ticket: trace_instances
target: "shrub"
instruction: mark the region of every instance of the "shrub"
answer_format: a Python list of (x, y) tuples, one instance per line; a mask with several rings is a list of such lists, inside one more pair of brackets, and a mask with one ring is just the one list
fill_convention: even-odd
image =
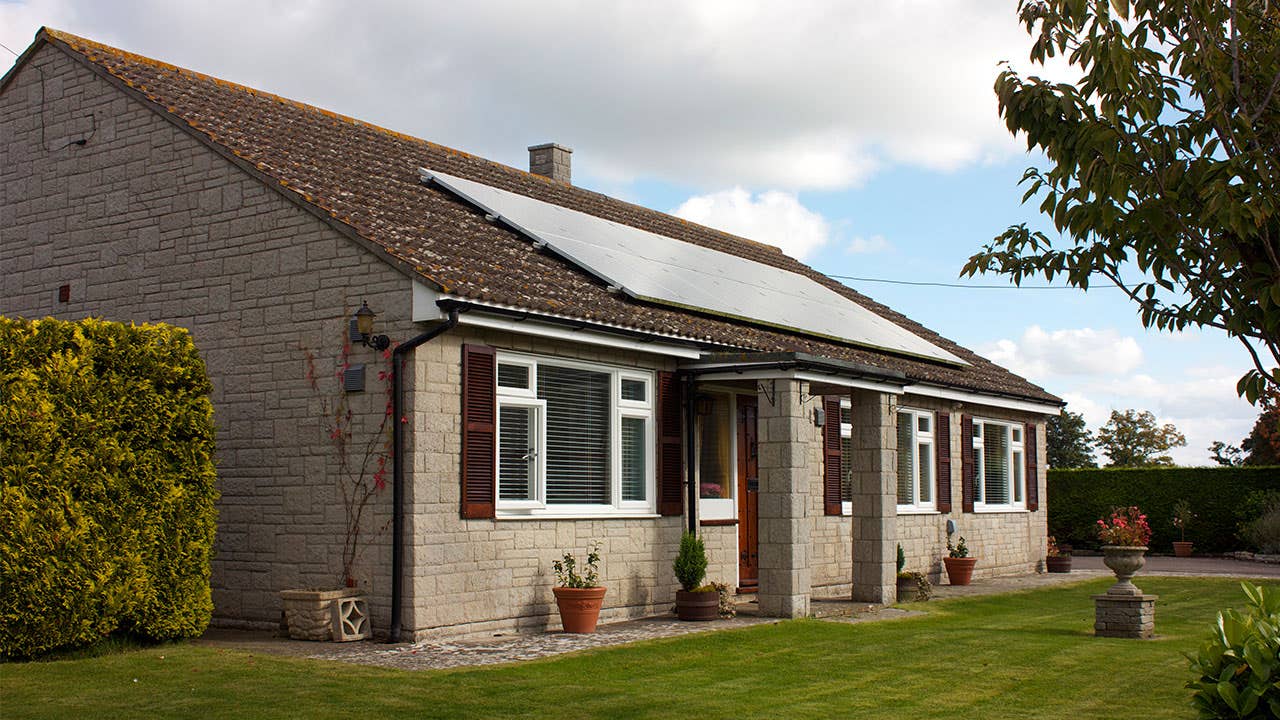
[(1244, 532), (1244, 539), (1259, 552), (1271, 554), (1280, 553), (1280, 504), (1270, 509), (1264, 514), (1246, 525)]
[(1223, 467), (1219, 468), (1120, 468), (1067, 470), (1051, 469), (1048, 475), (1048, 532), (1061, 542), (1079, 548), (1098, 548), (1096, 519), (1108, 515), (1113, 507), (1141, 506), (1148, 516), (1158, 520), (1153, 526), (1149, 546), (1156, 552), (1170, 552), (1172, 541), (1179, 539), (1179, 531), (1165, 519), (1174, 517), (1174, 505), (1185, 498), (1196, 516), (1195, 522), (1187, 526), (1185, 537), (1204, 553), (1222, 552), (1241, 548), (1244, 544), (1237, 536), (1238, 525), (1247, 518), (1240, 517), (1241, 506), (1254, 491), (1280, 490), (1280, 467)]
[(704, 576), (708, 564), (703, 541), (691, 533), (685, 531), (682, 535), (680, 549), (673, 565), (674, 572), (683, 590), (687, 592), (698, 588)]
[(91, 319), (76, 322), (0, 319), (0, 655), (24, 658), (58, 648), (89, 644), (119, 630), (157, 641), (198, 635), (207, 627), (212, 611), (209, 576), (216, 517), (211, 385), (187, 331), (163, 325), (131, 326)]
[(1194, 690), (1193, 701), (1202, 719), (1228, 718), (1259, 719), (1280, 717), (1280, 593), (1247, 583), (1241, 583), (1249, 603), (1246, 612), (1229, 609), (1219, 613), (1210, 638), (1195, 655), (1185, 654), (1197, 679), (1187, 682), (1186, 687)]

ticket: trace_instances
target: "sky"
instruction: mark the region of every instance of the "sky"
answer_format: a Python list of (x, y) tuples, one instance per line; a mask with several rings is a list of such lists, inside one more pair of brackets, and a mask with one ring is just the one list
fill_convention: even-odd
[[(1022, 222), (1048, 229), (1033, 206), (1021, 206), (1019, 180), (1027, 166), (1041, 161), (1004, 128), (991, 87), (1003, 60), (1025, 73), (1070, 80), (1071, 67), (1035, 67), (1027, 59), (1030, 41), (1016, 19), (1015, 4), (981, 0), (840, 0), (785, 3), (745, 0), (470, 2), (415, 0), (202, 2), (78, 0), (0, 0), (0, 43), (20, 53), (43, 25), (319, 106), (525, 169), (528, 145), (553, 141), (572, 147), (573, 183), (773, 245), (1058, 394), (1096, 430), (1114, 409), (1148, 409), (1186, 434), (1188, 445), (1170, 453), (1180, 465), (1211, 465), (1208, 445), (1216, 439), (1237, 445), (1253, 425), (1257, 410), (1235, 394), (1235, 381), (1251, 366), (1241, 344), (1214, 330), (1161, 333), (1144, 330), (1133, 307), (1116, 288), (1012, 289), (1002, 276), (958, 277), (965, 260), (1008, 226)], [(959, 284), (965, 288), (905, 285), (901, 282)]]

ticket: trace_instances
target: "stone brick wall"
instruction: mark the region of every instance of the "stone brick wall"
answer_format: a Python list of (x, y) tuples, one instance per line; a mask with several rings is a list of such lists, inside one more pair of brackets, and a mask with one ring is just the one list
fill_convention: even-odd
[[(902, 544), (907, 560), (906, 569), (925, 572), (934, 583), (946, 580), (941, 560), (946, 554), (946, 519), (954, 519), (974, 555), (980, 558), (973, 575), (977, 578), (1038, 571), (1046, 550), (1046, 494), (1047, 470), (1044, 458), (1046, 437), (1043, 418), (1032, 414), (971, 404), (957, 410), (951, 402), (907, 394), (898, 400), (898, 406), (950, 413), (952, 485), (952, 513), (898, 514), (896, 522), (897, 543)], [(960, 425), (961, 413), (1008, 421), (1037, 423), (1037, 450), (1040, 455), (1038, 484), (1041, 509), (1036, 512), (962, 513)], [(816, 498), (813, 505), (815, 516), (813, 562), (814, 594), (821, 597), (844, 596), (850, 591), (852, 574), (852, 518), (823, 516), (821, 504), (821, 473), (813, 473), (812, 482)], [(820, 437), (816, 442), (820, 453)]]
[[(463, 634), (558, 627), (558, 617), (551, 590), (555, 580), (551, 565), (566, 550), (581, 556), (593, 540), (602, 541), (602, 584), (609, 587), (601, 617), (605, 621), (663, 612), (673, 604), (677, 584), (671, 567), (685, 521), (680, 517), (561, 520), (516, 519), (466, 520), (460, 518), (461, 345), (477, 343), (504, 350), (651, 370), (674, 370), (674, 362), (662, 357), (464, 326), (416, 350), (417, 375), (427, 379), (414, 391), (414, 478), (408, 515), (412, 544), (406, 565), (412, 573), (405, 629), (414, 637)], [(722, 561), (723, 550), (713, 545), (707, 548), (713, 563)]]
[[(279, 589), (338, 586), (345, 524), (319, 421), (319, 402), (305, 382), (303, 347), (318, 353), (321, 374), (329, 374), (344, 336), (346, 316), (365, 299), (379, 314), (379, 330), (399, 340), (421, 332), (410, 320), (411, 285), (408, 278), (59, 50), (46, 45), (0, 94), (0, 267), (4, 268), (0, 312), (8, 316), (76, 318), (92, 315), (114, 320), (170, 323), (190, 329), (213, 379), (220, 499), (213, 583), (216, 623), (267, 627), (280, 622)], [(387, 627), (389, 539), (376, 531), (389, 519), (389, 492), (377, 498), (365, 528), (373, 537), (356, 571), (359, 581), (370, 593), (375, 624)], [(368, 392), (352, 397), (358, 420), (376, 423), (385, 404), (376, 386), (378, 355), (359, 346), (351, 360), (369, 364)], [(58, 302), (58, 288), (70, 285), (70, 302)]]

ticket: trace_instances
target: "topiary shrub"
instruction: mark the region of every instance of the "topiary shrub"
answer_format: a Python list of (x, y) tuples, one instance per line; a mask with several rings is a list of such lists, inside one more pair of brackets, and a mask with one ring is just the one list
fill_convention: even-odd
[(1240, 584), (1249, 601), (1246, 612), (1229, 609), (1219, 613), (1211, 637), (1195, 655), (1185, 654), (1196, 677), (1185, 686), (1194, 691), (1193, 702), (1203, 720), (1224, 718), (1258, 720), (1280, 717), (1280, 593), (1247, 583)]
[(0, 655), (25, 658), (55, 649), (91, 643), (119, 630), (157, 641), (197, 635), (207, 627), (212, 611), (209, 577), (216, 518), (213, 422), (209, 380), (187, 330), (161, 325), (132, 326), (92, 319), (75, 322), (0, 318)]
[(686, 531), (682, 535), (680, 549), (673, 565), (673, 570), (683, 590), (688, 592), (699, 588), (705, 573), (708, 563), (706, 556), (704, 543), (700, 538)]

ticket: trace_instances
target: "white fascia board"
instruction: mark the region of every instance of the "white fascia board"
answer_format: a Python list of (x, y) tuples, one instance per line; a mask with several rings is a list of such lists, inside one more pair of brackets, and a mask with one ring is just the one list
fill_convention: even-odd
[[(626, 338), (595, 330), (567, 328), (553, 323), (538, 321), (533, 315), (528, 319), (517, 320), (466, 311), (459, 316), (459, 324), (507, 331), (520, 334), (563, 340), (687, 359), (698, 359), (702, 352), (697, 348), (655, 341), (648, 342)], [(418, 323), (443, 319), (446, 315), (437, 304), (439, 300), (454, 299), (482, 307), (488, 305), (498, 309), (511, 309), (504, 306), (454, 297), (440, 293), (425, 285), (415, 281), (413, 285), (413, 320)]]
[(904, 387), (906, 393), (916, 395), (973, 404), (1052, 416), (1061, 415), (1061, 406), (1054, 404), (1008, 398), (926, 384), (915, 384)]
[(722, 372), (701, 373), (696, 376), (696, 380), (710, 382), (721, 381), (746, 380), (786, 379), (837, 385), (845, 387), (870, 390), (898, 395), (904, 392), (900, 386), (858, 378), (851, 378), (825, 374), (793, 370), (761, 369), (751, 370), (738, 371), (727, 370)]

